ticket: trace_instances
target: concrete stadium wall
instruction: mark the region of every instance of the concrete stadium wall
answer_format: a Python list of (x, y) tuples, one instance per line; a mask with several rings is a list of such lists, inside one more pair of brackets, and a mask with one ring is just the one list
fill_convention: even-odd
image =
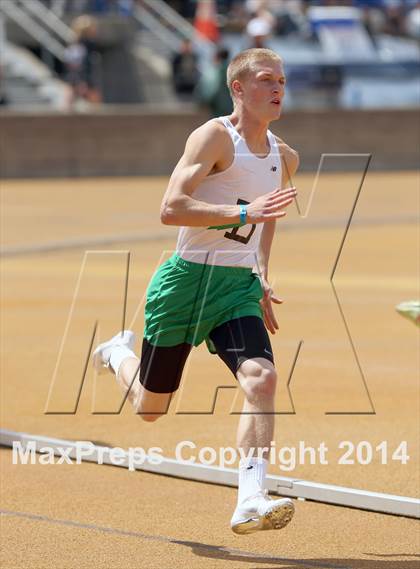
[[(114, 107), (106, 111), (70, 114), (54, 113), (25, 114), (3, 111), (0, 117), (0, 156), (1, 178), (77, 177), (88, 176), (159, 175), (169, 174), (182, 153), (186, 138), (191, 131), (208, 119), (207, 115), (185, 107), (175, 110), (147, 109), (143, 107)], [(316, 170), (322, 153), (371, 153), (373, 157), (370, 168), (375, 169), (416, 169), (419, 164), (420, 136), (420, 121), (418, 110), (390, 111), (373, 111), (289, 112), (273, 126), (273, 131), (299, 152), (301, 159), (301, 170)], [(332, 170), (360, 169), (360, 161), (338, 159), (329, 165)]]

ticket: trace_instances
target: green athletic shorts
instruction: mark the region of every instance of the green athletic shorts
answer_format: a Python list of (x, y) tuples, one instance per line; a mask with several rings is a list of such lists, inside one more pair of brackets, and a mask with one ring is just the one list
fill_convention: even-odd
[(175, 253), (161, 265), (153, 275), (148, 287), (146, 295), (144, 337), (155, 346), (166, 347), (187, 343), (197, 346), (205, 340), (210, 353), (216, 353), (215, 347), (208, 336), (214, 328), (233, 319), (245, 316), (255, 316), (263, 318), (260, 302), (263, 296), (263, 291), (259, 276), (249, 268), (202, 264), (184, 260)]

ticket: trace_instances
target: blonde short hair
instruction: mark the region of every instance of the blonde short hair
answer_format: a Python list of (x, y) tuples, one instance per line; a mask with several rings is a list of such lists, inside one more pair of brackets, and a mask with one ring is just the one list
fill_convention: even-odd
[(230, 93), (233, 99), (233, 94), (232, 85), (233, 81), (243, 79), (252, 69), (255, 63), (269, 60), (282, 63), (282, 58), (277, 53), (270, 49), (262, 48), (252, 48), (243, 51), (236, 55), (231, 61), (227, 70), (227, 83)]

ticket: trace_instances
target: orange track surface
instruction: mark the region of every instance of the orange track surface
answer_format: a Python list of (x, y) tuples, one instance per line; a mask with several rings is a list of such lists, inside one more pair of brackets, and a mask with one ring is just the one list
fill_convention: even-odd
[[(143, 323), (141, 302), (151, 273), (175, 245), (176, 228), (159, 225), (158, 210), (166, 182), (165, 178), (26, 181), (2, 182), (2, 245), (7, 255), (2, 262), (2, 428), (73, 440), (91, 440), (116, 447), (161, 447), (166, 456), (172, 456), (179, 441), (190, 440), (200, 447), (234, 446), (237, 417), (241, 399), (234, 389), (219, 390), (214, 413), (210, 412), (217, 385), (235, 387), (235, 382), (222, 363), (202, 346), (194, 350), (184, 374), (183, 384), (166, 417), (153, 424), (145, 424), (126, 407), (120, 414), (103, 414), (118, 409), (120, 395), (110, 376), (96, 378), (89, 366), (77, 410), (73, 412), (95, 321), (100, 320), (97, 343), (121, 327), (127, 250), (131, 255), (126, 324), (141, 335)], [(366, 383), (360, 374), (329, 280), (360, 179), (356, 174), (321, 176), (306, 220), (293, 210), (279, 223), (271, 258), (270, 280), (285, 303), (276, 309), (281, 329), (272, 339), (280, 380), (276, 402), (277, 418), (275, 438), (276, 447), (327, 443), (329, 464), (298, 464), (293, 471), (280, 470), (278, 463), (269, 468), (275, 474), (414, 497), (418, 492), (418, 373), (418, 333), (414, 325), (398, 316), (393, 307), (400, 301), (416, 297), (418, 180), (413, 173), (368, 174), (334, 276), (334, 283)], [(94, 567), (141, 568), (204, 567), (329, 567), (409, 569), (419, 563), (418, 521), (298, 501), (295, 519), (286, 529), (241, 539), (231, 534), (228, 525), (236, 497), (234, 490), (98, 465), (11, 465), (11, 450), (2, 450), (2, 511), (15, 512), (2, 516), (4, 568)], [(383, 465), (376, 451), (370, 464), (339, 465), (340, 441), (368, 441), (373, 447), (386, 440), (391, 453), (405, 439), (411, 459), (404, 465), (388, 456), (388, 464)], [(296, 178), (301, 210), (309, 203), (313, 177), (304, 174)], [(290, 384), (291, 399), (286, 385), (299, 341), (303, 342)], [(59, 363), (58, 357), (74, 297), (76, 301)], [(45, 414), (46, 405), (49, 411), (66, 410), (68, 414)]]

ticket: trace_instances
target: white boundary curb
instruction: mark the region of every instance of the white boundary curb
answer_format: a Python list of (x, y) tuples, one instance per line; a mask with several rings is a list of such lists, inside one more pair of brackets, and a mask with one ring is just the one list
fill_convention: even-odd
[[(414, 498), (362, 490), (272, 475), (267, 475), (266, 486), (270, 493), (288, 497), (306, 499), (318, 502), (408, 517), (420, 518), (420, 500)], [(162, 463), (156, 464), (146, 461), (134, 469), (158, 474), (214, 484), (237, 487), (237, 469), (209, 466), (184, 462), (162, 457)], [(20, 442), (23, 449), (30, 442), (36, 442), (36, 453), (44, 446), (51, 448), (60, 457), (62, 453), (59, 449), (71, 449), (67, 456), (74, 459), (77, 446), (76, 442), (0, 429), (0, 445), (12, 448), (14, 441)], [(98, 462), (98, 456), (102, 455), (104, 464), (128, 468), (128, 453), (122, 456), (121, 463), (117, 465), (109, 458), (112, 448), (93, 445), (93, 451), (90, 456), (83, 458), (83, 462)]]

